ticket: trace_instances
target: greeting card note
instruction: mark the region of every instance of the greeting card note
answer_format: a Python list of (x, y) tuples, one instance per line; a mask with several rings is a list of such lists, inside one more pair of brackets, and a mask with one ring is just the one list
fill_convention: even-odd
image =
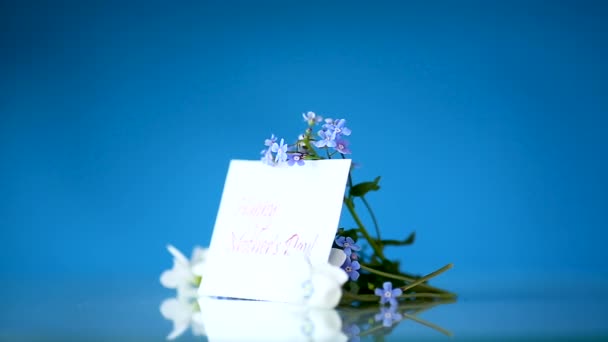
[(270, 166), (258, 161), (232, 160), (229, 167), (210, 245), (202, 283), (198, 291), (200, 295), (286, 302), (296, 302), (299, 298), (290, 290), (300, 280), (301, 274), (297, 268), (298, 263), (294, 258), (301, 258), (303, 253), (313, 263), (327, 262), (339, 221), (347, 178), (351, 163), (350, 159), (308, 161), (303, 165), (286, 165)]

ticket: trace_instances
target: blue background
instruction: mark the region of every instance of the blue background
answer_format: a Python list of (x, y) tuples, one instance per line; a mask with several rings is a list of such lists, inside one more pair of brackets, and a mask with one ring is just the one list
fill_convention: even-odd
[[(414, 230), (418, 233), (414, 247), (388, 250), (389, 256), (401, 258), (407, 271), (424, 274), (452, 261), (456, 268), (436, 281), (455, 289), (499, 287), (504, 279), (555, 285), (582, 276), (607, 282), (608, 192), (606, 150), (608, 65), (607, 8), (603, 2), (475, 2), (471, 1), (391, 2), (215, 2), (17, 2), (0, 4), (0, 176), (1, 278), (23, 281), (34, 279), (98, 279), (109, 281), (132, 277), (154, 280), (172, 263), (165, 246), (170, 242), (188, 254), (194, 245), (208, 245), (230, 158), (256, 159), (270, 132), (292, 140), (305, 128), (300, 114), (309, 110), (328, 117), (345, 117), (353, 133), (350, 139), (354, 161), (362, 165), (353, 176), (360, 182), (382, 175), (382, 190), (369, 196), (386, 237), (402, 238)], [(296, 182), (268, 186), (289, 186), (298, 191)]]

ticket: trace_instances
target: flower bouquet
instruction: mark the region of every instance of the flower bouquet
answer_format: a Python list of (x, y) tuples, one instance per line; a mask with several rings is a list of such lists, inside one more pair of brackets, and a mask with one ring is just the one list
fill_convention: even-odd
[[(355, 183), (352, 174), (354, 169), (351, 165), (343, 203), (357, 225), (351, 228), (341, 227), (337, 229), (330, 263), (340, 267), (349, 278), (343, 285), (339, 305), (359, 307), (371, 303), (389, 304), (396, 307), (400, 302), (446, 300), (455, 299), (455, 294), (428, 284), (429, 280), (451, 268), (451, 263), (425, 276), (418, 276), (401, 271), (399, 260), (391, 260), (385, 256), (384, 247), (395, 246), (401, 247), (413, 244), (415, 239), (414, 231), (403, 240), (382, 238), (377, 219), (371, 206), (366, 197), (369, 193), (380, 190), (380, 177), (376, 177), (373, 181)], [(339, 158), (345, 159), (352, 153), (346, 138), (351, 135), (351, 131), (346, 125), (346, 119), (323, 118), (312, 111), (302, 114), (307, 127), (293, 144), (289, 144), (273, 135), (264, 141), (266, 148), (262, 150), (262, 161), (271, 166), (285, 163), (293, 167), (305, 164), (307, 160), (317, 160)], [(370, 233), (368, 226), (361, 219), (358, 211), (361, 207), (366, 210), (371, 219), (374, 235)], [(364, 252), (364, 246), (370, 252)]]
[[(419, 276), (405, 272), (401, 269), (399, 261), (389, 259), (383, 250), (388, 246), (404, 247), (413, 244), (416, 236), (413, 232), (403, 240), (382, 237), (375, 214), (367, 198), (368, 194), (380, 190), (380, 176), (371, 181), (355, 182), (353, 175), (355, 168), (351, 165), (347, 180), (343, 204), (355, 222), (355, 227), (336, 227), (336, 232), (329, 260), (323, 265), (304, 263), (296, 268), (305, 271), (306, 279), (298, 283), (302, 303), (310, 306), (332, 308), (339, 306), (343, 308), (361, 308), (379, 303), (382, 305), (389, 304), (388, 314), (401, 304), (428, 304), (454, 301), (456, 294), (430, 285), (429, 280), (451, 268), (451, 263), (427, 275)], [(261, 152), (261, 161), (271, 167), (284, 164), (288, 167), (298, 168), (310, 161), (339, 158), (346, 159), (351, 153), (347, 137), (351, 135), (351, 131), (346, 125), (346, 119), (324, 119), (312, 112), (302, 114), (307, 127), (292, 144), (273, 135), (264, 142), (265, 147)], [(201, 283), (205, 268), (205, 249), (196, 249), (191, 261), (170, 245), (169, 250), (174, 257), (174, 267), (161, 275), (161, 282), (164, 286), (177, 289), (179, 298), (196, 298), (196, 289)], [(359, 210), (365, 210), (371, 219), (370, 226), (362, 221)]]

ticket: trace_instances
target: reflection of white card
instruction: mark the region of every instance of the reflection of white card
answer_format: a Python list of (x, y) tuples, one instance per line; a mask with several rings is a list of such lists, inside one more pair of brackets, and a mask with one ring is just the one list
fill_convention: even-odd
[(336, 310), (313, 308), (282, 303), (241, 300), (219, 300), (201, 296), (198, 300), (201, 311), (194, 321), (204, 328), (208, 341), (281, 341), (321, 341), (342, 342), (347, 341), (347, 337), (342, 331), (342, 320)]
[(327, 261), (339, 222), (345, 188), (351, 161), (347, 159), (335, 160), (306, 161), (305, 166), (289, 165), (270, 166), (258, 161), (233, 160), (230, 164), (210, 245), (204, 273), (199, 293), (205, 296), (216, 296), (287, 302), (296, 302), (289, 290), (299, 271), (290, 266), (298, 264), (292, 259), (304, 253), (314, 263)]

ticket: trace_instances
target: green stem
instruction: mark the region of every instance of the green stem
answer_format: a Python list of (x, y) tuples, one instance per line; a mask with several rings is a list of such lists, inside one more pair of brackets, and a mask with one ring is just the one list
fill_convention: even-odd
[(417, 317), (413, 315), (408, 314), (404, 312), (402, 313), (403, 317), (407, 318), (423, 325), (433, 329), (445, 335), (450, 337), (453, 336), (453, 333), (437, 325)]
[(358, 226), (360, 231), (368, 242), (370, 246), (373, 250), (375, 255), (380, 258), (384, 261), (387, 261), (381, 248), (377, 245), (375, 240), (368, 233), (359, 217), (355, 211), (352, 200), (351, 198), (346, 198), (345, 196), (344, 201), (345, 204)]
[[(398, 275), (377, 270), (363, 264), (360, 264), (361, 268), (362, 269), (375, 274), (386, 277), (411, 283), (416, 282), (418, 279), (407, 277), (402, 275)], [(416, 285), (434, 293), (444, 293), (449, 295), (455, 297), (456, 295), (447, 291), (437, 288), (427, 284), (420, 283)]]
[[(444, 299), (448, 299), (452, 298), (451, 294), (439, 293), (414, 293), (412, 294), (404, 294), (398, 297), (401, 298), (407, 298), (414, 299), (429, 298)], [(354, 294), (346, 292), (342, 295), (345, 297), (353, 300), (365, 302), (375, 302), (379, 301), (379, 297), (374, 294)]]
[(374, 332), (385, 329), (385, 328), (382, 324), (378, 324), (376, 325), (371, 327), (366, 330), (359, 333), (358, 336), (360, 337), (364, 337), (373, 333)]
[(316, 150), (312, 148), (311, 144), (310, 143), (310, 135), (308, 134), (307, 133), (304, 137), (303, 141), (306, 147), (307, 153), (316, 158), (320, 158), (316, 152)]
[(377, 237), (377, 240), (380, 241), (381, 239), (380, 231), (379, 228), (376, 217), (368, 202), (365, 197), (366, 196), (361, 196), (361, 199), (365, 205), (369, 213), (374, 225)]
[(452, 268), (453, 264), (450, 263), (443, 267), (423, 277), (418, 279), (411, 283), (405, 286), (401, 287), (402, 290), (405, 291), (418, 285), (425, 282), (430, 279)]
[[(348, 186), (350, 190), (353, 186), (352, 176), (351, 171), (349, 171), (348, 176)], [(346, 159), (345, 155), (341, 153), (340, 156), (341, 154), (342, 159)], [(351, 165), (352, 167), (352, 164)]]
[(409, 294), (403, 294), (398, 297), (401, 298), (416, 298), (414, 299), (421, 298), (431, 298), (446, 299), (450, 299), (454, 297), (454, 295), (450, 293), (411, 293)]

